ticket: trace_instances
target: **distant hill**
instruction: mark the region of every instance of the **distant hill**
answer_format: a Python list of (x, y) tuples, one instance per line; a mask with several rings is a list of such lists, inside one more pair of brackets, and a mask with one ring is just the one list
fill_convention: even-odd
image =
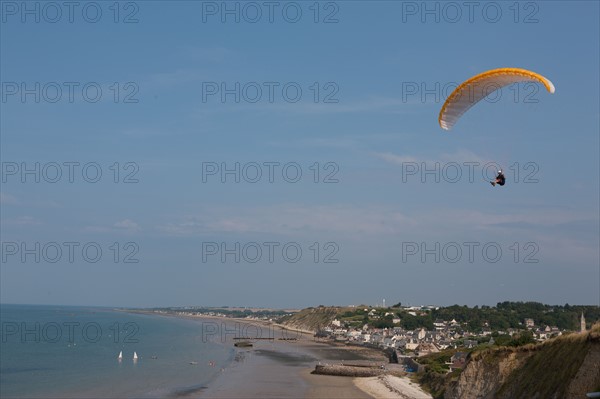
[[(397, 307), (374, 307), (363, 305), (352, 307), (328, 307), (322, 306), (302, 310), (290, 318), (283, 318), (299, 326), (304, 325), (305, 329), (314, 331), (314, 328), (327, 326), (326, 321), (330, 321), (337, 317), (345, 327), (361, 328), (365, 323), (374, 328), (382, 328), (401, 327), (408, 330), (423, 328), (430, 330), (434, 329), (433, 323), (437, 320), (442, 320), (448, 322), (454, 320), (459, 323), (463, 330), (478, 333), (485, 327), (495, 331), (505, 331), (509, 329), (523, 329), (525, 319), (532, 319), (535, 328), (547, 326), (556, 327), (560, 330), (578, 331), (580, 327), (580, 317), (583, 312), (589, 326), (600, 319), (600, 306), (547, 305), (535, 302), (500, 302), (495, 306), (478, 306), (472, 307), (456, 305), (444, 307), (434, 307), (417, 309)], [(399, 323), (392, 322), (395, 317), (399, 319)]]
[(295, 329), (305, 331), (309, 331), (314, 333), (330, 325), (331, 323), (337, 316), (343, 308), (337, 307), (330, 307), (320, 306), (315, 308), (308, 308), (301, 310), (301, 311), (290, 316), (286, 316), (278, 320), (279, 323), (291, 329)]

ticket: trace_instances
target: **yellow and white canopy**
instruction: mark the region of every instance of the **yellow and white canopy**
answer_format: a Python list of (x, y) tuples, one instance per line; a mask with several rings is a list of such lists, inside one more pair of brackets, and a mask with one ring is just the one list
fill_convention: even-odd
[(531, 71), (519, 68), (501, 68), (484, 72), (473, 77), (460, 84), (450, 95), (446, 100), (441, 109), (438, 120), (441, 127), (446, 130), (450, 130), (460, 117), (474, 105), (481, 100), (490, 94), (503, 87), (514, 83), (531, 81), (543, 84), (550, 93), (555, 93), (555, 88), (552, 82), (543, 76)]

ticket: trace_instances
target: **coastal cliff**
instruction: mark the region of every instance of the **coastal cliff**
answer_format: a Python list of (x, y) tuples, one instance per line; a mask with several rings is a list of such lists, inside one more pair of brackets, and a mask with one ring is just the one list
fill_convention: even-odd
[(470, 398), (490, 399), (529, 398), (583, 398), (587, 392), (600, 390), (600, 325), (596, 324), (591, 331), (563, 336), (538, 344), (514, 348), (494, 348), (472, 353), (464, 369), (456, 379), (448, 382), (443, 397), (447, 399)]

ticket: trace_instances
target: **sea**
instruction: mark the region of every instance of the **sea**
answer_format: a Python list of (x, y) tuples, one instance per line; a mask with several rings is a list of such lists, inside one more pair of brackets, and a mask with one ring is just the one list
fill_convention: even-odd
[[(130, 313), (108, 308), (1, 304), (0, 309), (1, 334), (0, 345), (0, 398), (7, 398), (172, 398), (196, 396), (234, 360), (235, 352), (232, 346), (220, 341), (218, 334), (206, 335), (207, 325), (214, 331), (215, 321)], [(117, 358), (122, 351), (122, 359)]]

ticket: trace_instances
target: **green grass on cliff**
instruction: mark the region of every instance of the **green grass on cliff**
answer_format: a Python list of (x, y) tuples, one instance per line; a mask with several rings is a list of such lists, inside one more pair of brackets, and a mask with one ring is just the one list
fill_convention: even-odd
[(512, 372), (498, 393), (500, 397), (517, 395), (524, 398), (535, 397), (543, 398), (556, 397), (565, 397), (567, 388), (578, 372), (594, 341), (600, 340), (600, 324), (596, 324), (591, 332), (581, 334), (575, 333), (560, 337), (523, 349), (533, 351), (522, 367)]
[[(513, 370), (494, 397), (499, 398), (561, 398), (566, 397), (566, 391), (581, 367), (592, 346), (600, 344), (600, 323), (593, 326), (591, 331), (583, 334), (575, 333), (565, 335), (537, 344), (529, 344), (517, 347), (491, 347), (473, 351), (469, 356), (469, 362), (479, 361), (489, 365), (494, 365), (505, 359), (511, 354), (516, 353), (526, 358), (520, 367)], [(426, 371), (417, 375), (419, 383), (436, 398), (443, 398), (446, 389), (459, 378), (459, 371), (445, 374), (441, 364), (451, 352), (446, 351), (424, 357), (418, 360), (426, 364)]]

